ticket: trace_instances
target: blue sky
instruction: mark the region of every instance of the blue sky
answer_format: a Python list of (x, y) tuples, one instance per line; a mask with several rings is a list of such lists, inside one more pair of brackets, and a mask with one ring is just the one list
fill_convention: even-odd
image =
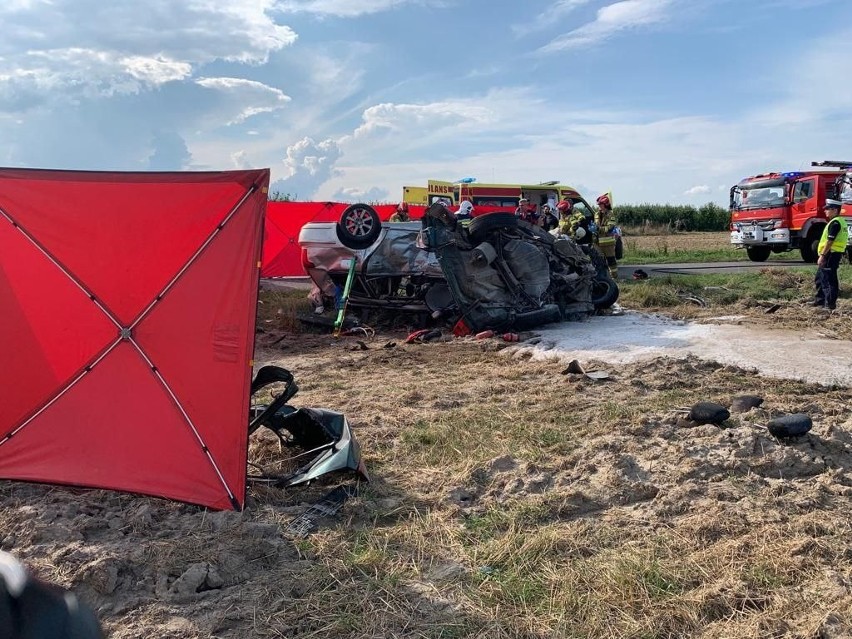
[(728, 188), (744, 176), (768, 170), (794, 170), (821, 159), (852, 160), (852, 83), (848, 78), (852, 49), (852, 2), (845, 0), (238, 0), (6, 0), (0, 6), (0, 140), (0, 165), (111, 170), (219, 170), (247, 167), (271, 167), (275, 189), (305, 199), (398, 200), (402, 186), (472, 176), (483, 182), (535, 182), (556, 179), (579, 187), (589, 197), (611, 189), (617, 202), (726, 202)]

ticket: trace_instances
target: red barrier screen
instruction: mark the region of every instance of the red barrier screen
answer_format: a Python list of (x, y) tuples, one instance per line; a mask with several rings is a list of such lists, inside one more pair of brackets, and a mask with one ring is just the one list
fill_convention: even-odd
[(267, 198), (269, 170), (204, 173), (115, 173), (0, 169), (0, 358), (0, 477), (122, 490), (177, 499), (221, 509), (242, 507), (245, 498), (247, 423), (262, 224)]

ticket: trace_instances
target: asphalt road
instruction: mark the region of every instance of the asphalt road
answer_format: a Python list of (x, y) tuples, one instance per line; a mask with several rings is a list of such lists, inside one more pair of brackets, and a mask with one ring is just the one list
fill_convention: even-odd
[(641, 269), (648, 273), (650, 277), (676, 274), (687, 275), (740, 272), (756, 272), (764, 268), (817, 268), (812, 264), (807, 264), (800, 260), (772, 260), (765, 262), (752, 262), (748, 261), (666, 264), (647, 264), (641, 265), (619, 264), (618, 271), (620, 279), (631, 279), (634, 270)]

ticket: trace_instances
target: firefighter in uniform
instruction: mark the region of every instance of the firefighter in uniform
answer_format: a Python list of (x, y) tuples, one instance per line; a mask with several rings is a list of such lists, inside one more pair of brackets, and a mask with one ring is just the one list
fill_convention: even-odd
[(815, 279), (815, 300), (812, 305), (830, 310), (835, 310), (839, 291), (839, 284), (837, 272), (842, 256), (846, 249), (849, 235), (846, 220), (840, 217), (842, 202), (827, 198), (825, 206), (826, 216), (829, 221), (825, 227), (818, 245), (818, 254), (817, 269)]
[(559, 234), (573, 237), (572, 222), (572, 215), (573, 205), (571, 201), (566, 199), (559, 202), (556, 207), (558, 218), (558, 223), (557, 228)]
[(600, 251), (606, 259), (610, 274), (613, 279), (617, 279), (618, 275), (618, 270), (616, 254), (616, 245), (618, 240), (615, 221), (612, 206), (610, 194), (603, 194), (597, 198), (598, 211), (595, 216), (595, 221), (597, 228), (597, 243)]
[(459, 210), (455, 213), (456, 218), (463, 227), (469, 226), (472, 216), (474, 208), (472, 202), (465, 200), (460, 205)]
[(389, 222), (406, 222), (410, 221), (409, 208), (407, 203), (401, 202), (397, 207), (396, 211), (389, 217)]

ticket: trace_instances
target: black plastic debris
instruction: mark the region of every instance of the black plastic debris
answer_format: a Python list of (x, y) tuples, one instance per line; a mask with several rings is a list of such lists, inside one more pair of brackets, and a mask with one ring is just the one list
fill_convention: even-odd
[(753, 395), (740, 395), (742, 396), (737, 396), (732, 399), (730, 410), (733, 413), (744, 413), (749, 411), (754, 408), (760, 407), (764, 401), (761, 397)]
[(726, 420), (730, 418), (730, 413), (728, 409), (721, 405), (713, 402), (699, 402), (692, 406), (687, 418), (699, 424), (712, 424), (719, 425)]
[(351, 485), (343, 485), (335, 488), (324, 496), (317, 502), (313, 504), (303, 513), (290, 522), (284, 532), (295, 538), (305, 538), (313, 531), (318, 528), (320, 519), (331, 517), (337, 514), (349, 498), (357, 495), (357, 486)]
[(774, 436), (783, 439), (797, 437), (807, 434), (812, 428), (813, 424), (812, 419), (806, 414), (799, 413), (787, 415), (770, 420), (767, 425), (769, 432)]

